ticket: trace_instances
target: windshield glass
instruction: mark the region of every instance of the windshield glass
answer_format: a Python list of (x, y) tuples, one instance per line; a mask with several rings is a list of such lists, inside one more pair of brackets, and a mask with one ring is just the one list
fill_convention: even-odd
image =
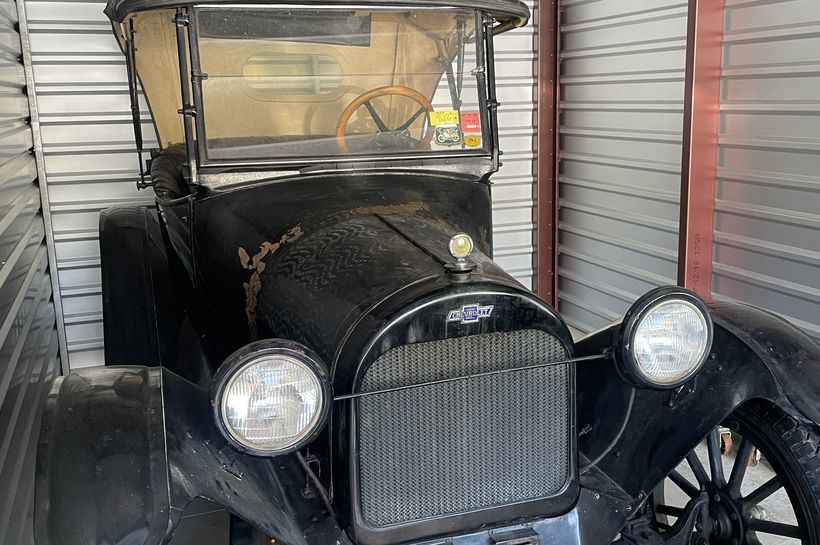
[(195, 10), (200, 68), (205, 75), (201, 81), (205, 148), (208, 161), (259, 160), (289, 158), (320, 158), (354, 155), (440, 154), (453, 151), (486, 153), (484, 96), (482, 70), (476, 70), (476, 13), (470, 10), (400, 11), (373, 10), (241, 9), (200, 8)]

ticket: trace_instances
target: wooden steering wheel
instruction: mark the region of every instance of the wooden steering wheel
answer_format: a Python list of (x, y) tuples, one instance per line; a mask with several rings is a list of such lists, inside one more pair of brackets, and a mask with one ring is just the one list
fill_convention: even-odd
[[(336, 129), (336, 139), (338, 147), (343, 154), (349, 152), (345, 137), (345, 130), (350, 119), (354, 112), (364, 105), (375, 123), (380, 133), (406, 131), (422, 113), (434, 111), (432, 105), (428, 99), (418, 91), (407, 87), (393, 85), (375, 88), (360, 95), (356, 98), (345, 108), (340, 117)], [(407, 97), (419, 104), (422, 107), (400, 126), (393, 130), (389, 129), (376, 112), (370, 101), (376, 98), (388, 95), (395, 95)], [(423, 149), (430, 144), (433, 132), (428, 127), (419, 145), (419, 149)]]

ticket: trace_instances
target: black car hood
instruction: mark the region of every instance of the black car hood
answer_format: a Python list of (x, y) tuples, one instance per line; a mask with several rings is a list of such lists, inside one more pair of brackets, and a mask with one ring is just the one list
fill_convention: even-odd
[(468, 232), (477, 244), (473, 258), (479, 270), (513, 281), (490, 261), (490, 189), (482, 183), (433, 178), (413, 178), (385, 176), (277, 182), (216, 195), (194, 202), (194, 247), (195, 275), (215, 357), (220, 360), (249, 341), (267, 338), (285, 338), (306, 344), (329, 362), (347, 329), (364, 310), (394, 293), (424, 279), (446, 276), (445, 264), (451, 260), (446, 247), (450, 238), (458, 232)]

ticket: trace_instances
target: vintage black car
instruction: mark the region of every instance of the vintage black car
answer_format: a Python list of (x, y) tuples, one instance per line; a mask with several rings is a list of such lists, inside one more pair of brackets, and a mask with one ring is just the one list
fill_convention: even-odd
[[(142, 182), (156, 193), (155, 206), (113, 208), (102, 213), (100, 225), (107, 366), (63, 376), (48, 397), (38, 457), (36, 531), (37, 545), (115, 545), (281, 543), (285, 545), (449, 545), (760, 544), (773, 537), (820, 544), (820, 348), (798, 329), (770, 314), (744, 305), (707, 302), (674, 285), (654, 290), (636, 301), (621, 322), (575, 341), (560, 315), (492, 262), (491, 176), (499, 166), (492, 37), (528, 23), (529, 11), (519, 0), (322, 0), (306, 5), (256, 1), (110, 0), (106, 9), (127, 59), (137, 141), (142, 158), (141, 86), (159, 139)], [(794, 520), (775, 518), (758, 505), (784, 488)], [(774, 476), (750, 489), (744, 479), (757, 451)], [(721, 425), (735, 434), (735, 464), (723, 470)], [(672, 488), (685, 499), (674, 506)]]

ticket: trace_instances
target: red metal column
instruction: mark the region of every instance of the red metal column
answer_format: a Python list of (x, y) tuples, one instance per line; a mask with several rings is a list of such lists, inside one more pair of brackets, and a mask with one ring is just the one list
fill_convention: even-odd
[(534, 190), (535, 207), (534, 258), (534, 292), (553, 306), (557, 300), (557, 169), (559, 80), (559, 0), (542, 0), (537, 3), (537, 24), (535, 37), (537, 50), (537, 82), (536, 178)]
[(719, 118), (724, 0), (690, 0), (689, 5), (683, 129), (683, 139), (678, 270), (678, 283), (696, 292), (707, 299), (711, 297), (712, 255)]

